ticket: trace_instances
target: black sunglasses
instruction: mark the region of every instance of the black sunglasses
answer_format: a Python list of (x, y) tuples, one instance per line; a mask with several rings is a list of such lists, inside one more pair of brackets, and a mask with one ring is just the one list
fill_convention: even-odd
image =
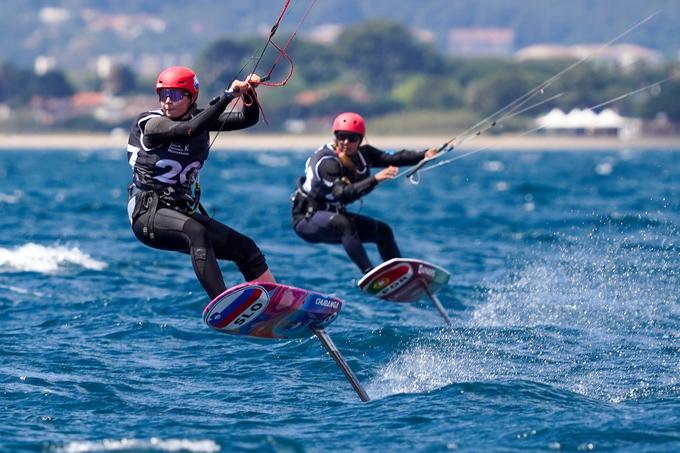
[(169, 97), (172, 102), (179, 102), (183, 97), (188, 95), (184, 90), (176, 88), (164, 88), (159, 90), (159, 100), (162, 101)]
[(334, 134), (337, 141), (342, 142), (346, 140), (352, 143), (359, 142), (362, 138), (363, 137), (359, 134), (346, 132), (338, 132)]

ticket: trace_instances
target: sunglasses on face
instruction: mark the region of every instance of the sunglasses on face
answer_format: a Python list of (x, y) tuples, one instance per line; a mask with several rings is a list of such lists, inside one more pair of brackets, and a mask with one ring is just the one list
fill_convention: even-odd
[(334, 134), (337, 141), (342, 142), (346, 140), (349, 142), (353, 143), (358, 142), (360, 141), (362, 137), (360, 134), (344, 132), (338, 132)]
[(184, 90), (173, 88), (164, 88), (159, 91), (159, 99), (161, 102), (164, 101), (168, 98), (173, 102), (178, 102), (183, 99), (184, 96), (187, 96), (187, 94)]

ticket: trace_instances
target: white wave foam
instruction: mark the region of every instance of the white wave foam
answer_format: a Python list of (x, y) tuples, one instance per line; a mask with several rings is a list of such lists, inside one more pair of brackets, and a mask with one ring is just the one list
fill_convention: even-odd
[(504, 171), (505, 167), (503, 163), (499, 161), (491, 160), (489, 161), (485, 161), (482, 166), (483, 166), (484, 170), (488, 171), (489, 172), (500, 172)]
[(289, 158), (285, 156), (281, 156), (268, 154), (258, 154), (256, 157), (257, 162), (262, 166), (273, 167), (288, 167), (291, 163)]
[(0, 289), (1, 288), (14, 292), (21, 294), (28, 294), (28, 290), (24, 288), (17, 287), (9, 285), (0, 285)]
[(0, 248), (0, 272), (26, 272), (53, 273), (59, 270), (62, 266), (71, 264), (92, 270), (102, 270), (108, 265), (104, 262), (96, 260), (76, 247), (69, 248), (64, 246), (45, 246), (33, 243), (28, 243), (13, 249)]
[[(379, 372), (379, 379), (382, 392), (389, 394), (426, 392), (443, 387), (455, 381), (450, 372), (453, 368), (452, 357), (443, 354), (439, 351), (429, 348), (417, 347), (410, 351), (404, 352), (395, 358)], [(436, 363), (440, 366), (432, 366)]]
[(111, 439), (107, 439), (100, 441), (75, 441), (54, 450), (61, 453), (81, 453), (119, 451), (141, 450), (174, 452), (183, 451), (199, 453), (211, 453), (220, 451), (220, 446), (212, 440), (162, 439), (157, 438), (143, 439), (128, 439), (124, 438), (119, 440)]
[(15, 203), (19, 202), (23, 195), (23, 192), (20, 190), (14, 190), (12, 194), (10, 194), (0, 193), (0, 203), (13, 204), (17, 204)]
[(642, 247), (629, 246), (625, 241), (614, 240), (609, 244), (590, 238), (563, 250), (554, 255), (545, 255), (523, 264), (523, 268), (512, 275), (510, 281), (493, 284), (487, 296), (487, 302), (475, 309), (471, 326), (527, 326), (552, 325), (568, 327), (598, 328), (610, 331), (635, 329), (666, 318), (666, 314), (675, 311), (677, 279), (674, 275), (674, 259), (669, 251), (647, 251)]
[(379, 398), (393, 394), (430, 392), (458, 382), (485, 381), (498, 379), (498, 369), (510, 375), (514, 375), (513, 366), (504, 365), (497, 352), (486, 348), (483, 344), (476, 345), (461, 333), (443, 333), (434, 338), (429, 339), (421, 338), (416, 340), (408, 347), (394, 356), (389, 363), (378, 370), (377, 378), (369, 384), (369, 394), (375, 398)]

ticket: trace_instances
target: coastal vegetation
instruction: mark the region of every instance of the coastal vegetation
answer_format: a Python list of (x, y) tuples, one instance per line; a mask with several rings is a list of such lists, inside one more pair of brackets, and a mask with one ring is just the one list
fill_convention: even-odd
[[(499, 109), (573, 63), (567, 60), (540, 60), (518, 61), (511, 58), (454, 58), (437, 50), (436, 45), (418, 40), (406, 27), (394, 22), (379, 20), (369, 21), (346, 27), (332, 44), (321, 44), (299, 37), (287, 51), (294, 63), (294, 75), (284, 88), (261, 88), (259, 97), (269, 124), (258, 128), (277, 131), (299, 127), (313, 131), (327, 123), (329, 117), (341, 110), (358, 110), (388, 132), (393, 129), (403, 132), (437, 132), (465, 126)], [(39, 75), (28, 69), (8, 62), (0, 65), (0, 104), (12, 112), (0, 124), (3, 130), (42, 128), (61, 129), (109, 130), (115, 127), (127, 127), (131, 117), (95, 115), (83, 109), (74, 115), (67, 100), (79, 93), (92, 92), (104, 93), (103, 99), (119, 99), (124, 103), (134, 99), (153, 104), (153, 80), (141, 75), (130, 65), (117, 65), (104, 79), (86, 71), (77, 72), (55, 69)], [(594, 58), (570, 71), (546, 88), (551, 94), (561, 93), (559, 97), (504, 124), (504, 131), (525, 128), (530, 119), (555, 107), (565, 110), (592, 106), (679, 73), (677, 62), (620, 64)], [(222, 38), (214, 41), (198, 52), (192, 63), (201, 78), (203, 103), (220, 92), (237, 74), (238, 67), (250, 72), (249, 62), (261, 49), (264, 41), (258, 35), (242, 39)], [(672, 123), (680, 122), (680, 81), (676, 78), (660, 86), (625, 98), (613, 106), (622, 115), (650, 120), (661, 115)], [(284, 80), (291, 65), (284, 59), (277, 62), (271, 75), (273, 81)], [(257, 70), (261, 73), (268, 71), (277, 55), (272, 53)], [(41, 122), (40, 110), (50, 110), (50, 105), (57, 105), (48, 122)]]

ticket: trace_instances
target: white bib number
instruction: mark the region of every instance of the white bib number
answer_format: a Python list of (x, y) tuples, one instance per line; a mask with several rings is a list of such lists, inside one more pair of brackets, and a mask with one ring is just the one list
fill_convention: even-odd
[[(170, 159), (161, 159), (156, 164), (157, 167), (169, 169), (165, 174), (155, 176), (154, 178), (164, 183), (172, 185), (179, 183), (183, 185), (186, 184), (188, 176), (193, 169), (199, 170), (201, 166), (201, 163), (197, 161), (192, 162), (183, 169), (181, 163)], [(176, 178), (179, 174), (179, 180)]]

